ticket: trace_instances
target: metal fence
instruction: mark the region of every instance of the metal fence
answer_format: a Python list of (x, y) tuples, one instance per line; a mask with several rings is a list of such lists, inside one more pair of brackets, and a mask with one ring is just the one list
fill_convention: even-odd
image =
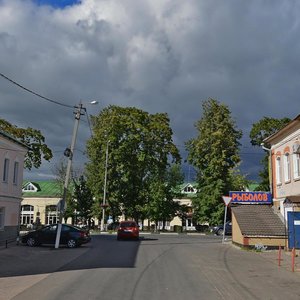
[(6, 239), (0, 240), (0, 248), (8, 248), (10, 246), (14, 245), (18, 245), (19, 243), (19, 237), (7, 237)]

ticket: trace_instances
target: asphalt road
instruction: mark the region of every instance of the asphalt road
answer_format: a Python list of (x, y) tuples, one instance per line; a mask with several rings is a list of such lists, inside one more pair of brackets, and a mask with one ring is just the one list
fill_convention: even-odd
[(57, 250), (47, 247), (40, 247), (32, 248), (25, 246), (17, 246), (0, 251), (0, 299), (30, 300), (35, 299), (67, 299), (138, 300), (221, 299), (300, 299), (300, 274), (278, 267), (274, 262), (259, 254), (254, 252), (242, 250), (228, 243), (222, 244), (220, 237), (211, 236), (163, 235), (146, 235), (138, 241), (117, 241), (115, 235), (94, 235), (91, 243), (76, 249), (70, 249), (62, 248)]

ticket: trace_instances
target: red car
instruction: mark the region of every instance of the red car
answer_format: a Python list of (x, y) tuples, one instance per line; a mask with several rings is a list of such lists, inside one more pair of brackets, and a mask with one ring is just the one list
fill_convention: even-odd
[(125, 239), (133, 239), (138, 240), (139, 238), (139, 227), (135, 221), (123, 221), (121, 222), (120, 222), (117, 233), (117, 238), (118, 240)]

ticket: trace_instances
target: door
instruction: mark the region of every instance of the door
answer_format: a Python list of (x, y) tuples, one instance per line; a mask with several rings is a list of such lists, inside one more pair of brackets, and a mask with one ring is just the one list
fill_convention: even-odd
[(290, 249), (293, 248), (300, 249), (300, 212), (288, 212), (287, 217), (288, 215), (288, 244)]

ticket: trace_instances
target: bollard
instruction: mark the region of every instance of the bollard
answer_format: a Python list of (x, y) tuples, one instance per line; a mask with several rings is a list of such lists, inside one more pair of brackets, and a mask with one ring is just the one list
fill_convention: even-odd
[(282, 252), (281, 246), (279, 246), (278, 257), (278, 266), (281, 266), (281, 262), (282, 258), (281, 257), (282, 253), (281, 250)]
[(292, 251), (292, 272), (294, 272), (295, 268), (295, 248), (293, 248)]
[(8, 247), (8, 240), (5, 241), (6, 247), (7, 249)]

